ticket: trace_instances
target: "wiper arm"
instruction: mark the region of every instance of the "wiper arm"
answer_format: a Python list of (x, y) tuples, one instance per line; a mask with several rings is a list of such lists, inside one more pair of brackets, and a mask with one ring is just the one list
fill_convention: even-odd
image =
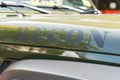
[(99, 14), (98, 11), (94, 10), (90, 10), (86, 11), (80, 13), (82, 14)]
[(65, 5), (64, 5), (61, 7), (73, 10), (79, 12), (81, 14), (91, 14), (89, 13), (94, 14), (99, 14), (101, 13), (97, 10), (91, 10), (85, 11), (81, 9), (77, 9), (77, 8)]
[(63, 9), (64, 8), (70, 9), (76, 11), (80, 13), (85, 12), (83, 10), (77, 9), (77, 8), (65, 5), (62, 5)]
[[(1, 7), (16, 6), (22, 6), (33, 10), (36, 11), (47, 14), (50, 14), (51, 12), (47, 10), (40, 8), (39, 8), (25, 4), (19, 3), (14, 2), (14, 1), (12, 2), (16, 4), (14, 5), (9, 5), (5, 2), (1, 2)], [(10, 7), (11, 11), (12, 10), (13, 10), (15, 9), (11, 9)], [(15, 10), (16, 11), (17, 13), (19, 12)]]
[(9, 5), (5, 4), (7, 3), (1, 2), (0, 6), (2, 7), (6, 7), (11, 10), (16, 12), (17, 13), (23, 15), (21, 16), (25, 16), (25, 14), (14, 9), (10, 7), (7, 6)]
[(20, 3), (17, 3), (17, 4), (28, 8), (33, 10), (47, 14), (50, 14), (51, 12), (47, 10), (40, 8), (39, 8), (32, 6)]

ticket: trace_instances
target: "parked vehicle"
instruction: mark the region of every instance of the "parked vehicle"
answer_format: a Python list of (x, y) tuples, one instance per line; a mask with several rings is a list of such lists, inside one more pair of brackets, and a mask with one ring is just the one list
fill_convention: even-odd
[(101, 14), (120, 14), (120, 0), (109, 0), (101, 1), (103, 0), (98, 0), (98, 6), (99, 10), (103, 13)]

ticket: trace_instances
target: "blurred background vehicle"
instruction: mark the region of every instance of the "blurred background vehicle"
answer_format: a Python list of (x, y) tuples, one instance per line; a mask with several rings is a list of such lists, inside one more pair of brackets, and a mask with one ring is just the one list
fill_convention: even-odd
[(120, 14), (120, 0), (93, 0), (94, 3), (99, 10), (104, 14)]

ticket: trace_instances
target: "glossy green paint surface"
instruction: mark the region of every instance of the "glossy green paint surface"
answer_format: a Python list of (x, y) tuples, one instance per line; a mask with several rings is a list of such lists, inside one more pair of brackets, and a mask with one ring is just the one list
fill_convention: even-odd
[[(98, 53), (109, 55), (119, 56), (119, 51), (118, 49), (119, 45), (117, 41), (119, 41), (119, 37), (113, 35), (119, 34), (119, 29), (112, 29), (100, 28), (85, 26), (77, 25), (63, 24), (55, 23), (43, 22), (27, 20), (24, 21), (20, 19), (19, 19), (11, 21), (9, 20), (2, 22), (1, 23), (1, 39), (0, 38), (1, 44), (2, 44), (21, 45), (41, 47), (53, 48), (67, 50), (80, 51)], [(114, 47), (113, 45), (114, 43)], [(2, 32), (3, 31), (5, 32)], [(8, 33), (10, 34), (7, 34)]]
[[(105, 55), (105, 60), (100, 59), (100, 61), (106, 61), (107, 58), (107, 62), (109, 62), (120, 63), (120, 57), (119, 50), (120, 52), (119, 45), (119, 40), (120, 40), (119, 36), (120, 32), (119, 33), (120, 23), (120, 16), (118, 15), (100, 15), (102, 14), (96, 15), (85, 15), (79, 14), (75, 12), (65, 12), (67, 13), (57, 11), (52, 13), (53, 14), (40, 14), (32, 12), (24, 12), (25, 16), (22, 17), (18, 16), (13, 16), (13, 13), (16, 14), (13, 10), (10, 14), (8, 10), (8, 13), (0, 13), (0, 19), (1, 17), (0, 24), (0, 44), (3, 44), (1, 50), (5, 50), (12, 51), (10, 46), (11, 44), (14, 49), (16, 45), (20, 45), (17, 49), (17, 51), (22, 52), (20, 49), (23, 48), (20, 46), (25, 46), (43, 48), (48, 48), (43, 50), (44, 52), (45, 50), (47, 54), (60, 55), (65, 51), (68, 50), (72, 51), (79, 52), (80, 56), (81, 56), (85, 59), (89, 59), (88, 55), (86, 58), (86, 55), (93, 53), (97, 54), (97, 59), (100, 55), (98, 54), (102, 54)], [(3, 58), (13, 58), (14, 55), (9, 56), (9, 52), (4, 54), (4, 51), (3, 52), (0, 56)], [(27, 54), (22, 53), (22, 57), (18, 54), (14, 54), (17, 59), (22, 58), (27, 55)], [(114, 57), (115, 61), (110, 61), (107, 57), (106, 59), (106, 55), (111, 55), (108, 57), (112, 60)], [(91, 58), (97, 60), (96, 56)], [(97, 35), (99, 36), (95, 36), (95, 33), (99, 34)], [(3, 46), (4, 44), (8, 44), (7, 46)], [(50, 50), (52, 49), (56, 49), (56, 50)], [(61, 49), (59, 50), (58, 51), (57, 49)], [(28, 52), (30, 52), (29, 49)]]
[[(104, 28), (120, 28), (119, 24), (120, 26), (120, 16), (118, 15), (66, 15), (62, 14), (64, 15), (60, 14), (62, 15), (58, 14), (60, 15), (57, 14), (53, 15), (55, 14), (51, 15), (44, 15), (40, 14), (42, 15), (35, 15), (32, 17), (28, 17), (30, 16), (22, 18), (23, 19), (28, 19), (33, 21), (48, 22), (60, 23), (69, 24), (81, 25), (90, 26)], [(12, 18), (8, 18), (6, 19), (10, 19)]]

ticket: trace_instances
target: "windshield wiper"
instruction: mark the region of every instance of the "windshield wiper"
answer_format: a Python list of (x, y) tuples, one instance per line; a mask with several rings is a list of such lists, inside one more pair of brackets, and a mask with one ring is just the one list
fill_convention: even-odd
[[(28, 8), (33, 10), (36, 11), (46, 14), (50, 14), (51, 12), (47, 10), (40, 8), (39, 8), (32, 6), (20, 3), (16, 3), (15, 5), (10, 5), (5, 2), (1, 2), (0, 6), (3, 7), (7, 7), (11, 6), (9, 7), (16, 6), (20, 6)], [(18, 13), (21, 13), (19, 12), (18, 11), (11, 8), (8, 8), (15, 11)], [(15, 3), (14, 0), (13, 2)], [(23, 14), (23, 13), (22, 12), (22, 14)]]
[(67, 9), (81, 13), (85, 12), (83, 11), (85, 10), (78, 9), (74, 7), (66, 5), (58, 6), (60, 5), (54, 5), (53, 9), (60, 9), (64, 8)]
[(2, 1), (0, 6), (2, 7), (6, 7), (11, 10), (16, 12), (17, 13), (23, 15), (21, 16), (25, 16), (25, 14), (14, 9), (10, 7), (7, 7), (9, 6), (5, 3), (3, 2)]
[(80, 13), (85, 11), (78, 9), (77, 8), (65, 5), (62, 5), (62, 8), (65, 8), (70, 9), (74, 11), (79, 12)]
[(32, 6), (20, 3), (17, 3), (17, 4), (28, 8), (33, 10), (47, 14), (50, 14), (51, 12), (47, 10), (40, 8), (39, 8)]
[(99, 14), (101, 13), (95, 10), (89, 10), (87, 11), (81, 12), (81, 14)]
[(62, 5), (62, 7), (56, 6), (54, 6), (55, 10), (57, 8), (64, 8), (72, 10), (80, 13), (81, 14), (90, 14), (91, 13), (92, 14), (96, 12), (97, 14), (97, 11), (93, 10), (89, 10), (87, 11), (80, 9), (70, 6), (66, 5)]
[(64, 5), (61, 7), (73, 10), (79, 12), (81, 14), (99, 14), (101, 13), (97, 10), (88, 10), (86, 11), (81, 9), (77, 9), (77, 8), (65, 5)]
[(80, 9), (70, 6), (66, 5), (62, 5), (62, 8), (65, 8), (70, 9), (74, 11), (79, 12), (81, 14), (100, 14), (100, 11), (96, 9), (94, 10), (95, 9), (91, 10), (83, 10), (79, 8)]

